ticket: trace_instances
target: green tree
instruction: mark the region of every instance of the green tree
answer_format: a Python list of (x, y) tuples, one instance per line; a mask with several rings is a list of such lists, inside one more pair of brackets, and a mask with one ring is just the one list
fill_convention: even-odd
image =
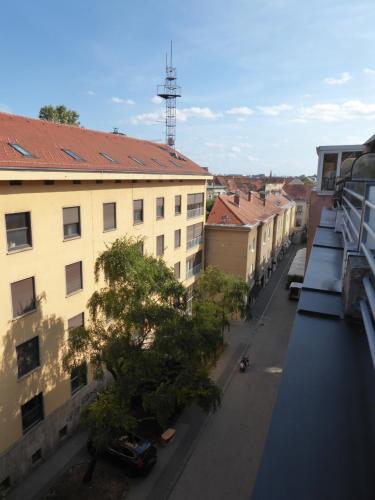
[(225, 273), (217, 267), (209, 266), (200, 276), (197, 287), (195, 291), (193, 305), (193, 314), (200, 314), (202, 317), (202, 308), (206, 309), (209, 305), (216, 310), (217, 318), (220, 318), (220, 325), (222, 336), (225, 329), (230, 327), (230, 321), (234, 315), (239, 315), (242, 319), (249, 320), (251, 317), (250, 304), (248, 300), (249, 290), (248, 284), (242, 279), (233, 275)]
[(39, 118), (44, 120), (51, 121), (57, 123), (67, 124), (69, 125), (80, 126), (79, 119), (79, 115), (76, 111), (67, 109), (64, 105), (52, 106), (53, 105), (42, 106), (39, 113)]
[(220, 404), (221, 392), (208, 375), (208, 362), (213, 359), (220, 343), (220, 326), (214, 305), (207, 302), (192, 318), (186, 312), (186, 290), (161, 258), (141, 254), (141, 241), (125, 237), (117, 240), (98, 257), (95, 266), (95, 280), (103, 286), (91, 296), (89, 302), (90, 320), (86, 327), (80, 327), (70, 332), (64, 366), (67, 371), (86, 363), (91, 365), (95, 379), (102, 379), (107, 371), (112, 375), (111, 383), (98, 399), (84, 410), (82, 417), (98, 450), (104, 447), (115, 433), (134, 429), (140, 419), (155, 419), (162, 429), (178, 409), (196, 403), (206, 411), (215, 411)]

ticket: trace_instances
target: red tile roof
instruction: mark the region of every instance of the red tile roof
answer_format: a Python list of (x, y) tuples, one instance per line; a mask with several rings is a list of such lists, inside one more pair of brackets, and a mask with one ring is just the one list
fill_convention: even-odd
[[(167, 146), (118, 134), (100, 132), (73, 126), (57, 124), (51, 122), (12, 115), (0, 112), (0, 169), (29, 170), (49, 170), (92, 171), (124, 173), (139, 173), (185, 175), (210, 175), (207, 171), (180, 153), (175, 157), (172, 149)], [(30, 152), (34, 157), (24, 157), (8, 144), (13, 143), (18, 144)], [(70, 149), (85, 161), (79, 161), (75, 160), (62, 151), (63, 148)], [(114, 163), (100, 155), (100, 151), (106, 153), (117, 161)], [(137, 158), (141, 163), (130, 158), (130, 156)]]
[(312, 188), (312, 185), (308, 184), (296, 184), (290, 183), (283, 186), (284, 191), (290, 196), (290, 198), (296, 201), (300, 200), (301, 201), (309, 201)]
[(270, 194), (266, 198), (265, 205), (258, 192), (252, 192), (250, 202), (243, 194), (240, 198), (239, 206), (234, 203), (235, 195), (222, 195), (217, 197), (207, 220), (207, 224), (221, 224), (244, 225), (253, 225), (259, 222), (267, 220), (270, 217), (279, 213), (291, 203), (284, 193), (277, 195)]

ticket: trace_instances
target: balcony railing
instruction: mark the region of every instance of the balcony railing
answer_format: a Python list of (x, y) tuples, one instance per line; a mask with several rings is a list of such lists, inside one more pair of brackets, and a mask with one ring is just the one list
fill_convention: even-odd
[(187, 211), (187, 217), (188, 219), (196, 217), (203, 215), (204, 210), (203, 207), (203, 206), (200, 207), (188, 210)]
[(203, 240), (203, 235), (201, 235), (199, 236), (188, 241), (187, 240), (186, 248), (188, 249), (192, 248), (201, 244)]
[(197, 265), (189, 269), (187, 269), (186, 274), (186, 279), (188, 279), (200, 273), (202, 264), (197, 264)]
[[(341, 208), (343, 212), (342, 225), (342, 232), (344, 240), (346, 254), (357, 255), (365, 257), (370, 269), (370, 273), (375, 280), (375, 182), (368, 182), (358, 181), (356, 182), (346, 182), (344, 186), (341, 201)], [(362, 280), (364, 292), (364, 298), (359, 300), (359, 306), (364, 326), (366, 333), (374, 367), (375, 367), (375, 291), (369, 276), (365, 276)]]

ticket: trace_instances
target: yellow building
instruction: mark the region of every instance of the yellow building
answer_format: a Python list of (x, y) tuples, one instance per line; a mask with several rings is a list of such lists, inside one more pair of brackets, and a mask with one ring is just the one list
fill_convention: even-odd
[(213, 265), (227, 272), (243, 278), (252, 286), (256, 284), (264, 286), (288, 245), (294, 226), (294, 218), (295, 204), (288, 199), (282, 191), (272, 193), (267, 190), (263, 193), (249, 192), (246, 197), (242, 192), (235, 195), (222, 195), (217, 198), (208, 218), (205, 228), (205, 266)]
[(45, 457), (75, 428), (79, 420), (80, 406), (92, 398), (95, 387), (88, 372), (83, 384), (77, 373), (67, 374), (62, 369), (62, 350), (70, 328), (84, 323), (88, 319), (87, 303), (95, 288), (93, 269), (96, 256), (116, 238), (126, 235), (144, 238), (144, 252), (162, 256), (185, 286), (192, 285), (200, 271), (203, 260), (203, 233), (206, 181), (211, 178), (207, 171), (180, 154), (163, 145), (129, 138), (121, 134), (103, 133), (0, 113), (0, 307), (0, 483), (9, 481), (12, 485), (22, 478), (32, 466)]

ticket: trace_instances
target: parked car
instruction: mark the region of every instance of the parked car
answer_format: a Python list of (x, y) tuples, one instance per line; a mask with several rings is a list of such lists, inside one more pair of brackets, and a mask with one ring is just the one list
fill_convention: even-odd
[[(103, 456), (121, 465), (125, 466), (126, 470), (132, 475), (143, 473), (149, 470), (157, 461), (157, 449), (151, 442), (133, 434), (127, 434), (112, 441), (105, 449), (102, 453)], [(92, 443), (89, 439), (88, 444), (88, 449), (91, 454), (95, 451)]]

